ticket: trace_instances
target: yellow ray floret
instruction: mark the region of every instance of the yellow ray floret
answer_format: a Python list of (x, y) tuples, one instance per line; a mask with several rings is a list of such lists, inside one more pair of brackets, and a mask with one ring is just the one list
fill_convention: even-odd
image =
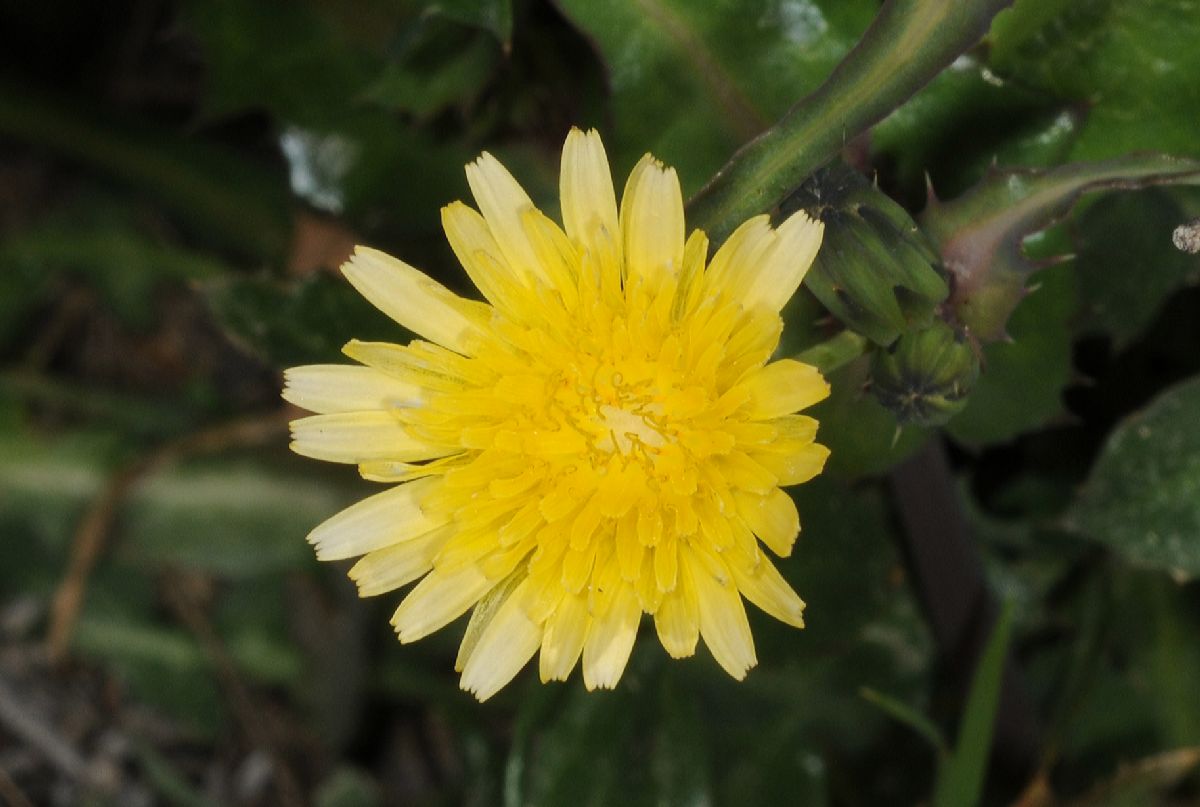
[(418, 270), (376, 250), (359, 247), (342, 272), (368, 300), (420, 338), (407, 345), (350, 342), (344, 352), (358, 364), (304, 366), (286, 372), (284, 398), (315, 414), (293, 422), (293, 450), (308, 457), (358, 465), (363, 477), (393, 485), (327, 520), (308, 536), (321, 559), (360, 558), (349, 573), (365, 597), (418, 581), (392, 617), (401, 642), (420, 639), (474, 608), (456, 665), (464, 687), (483, 700), (502, 688), (538, 652), (542, 680), (566, 679), (581, 659), (586, 687), (613, 687), (623, 674), (644, 614), (652, 615), (658, 638), (671, 657), (691, 656), (701, 638), (723, 669), (739, 680), (757, 661), (742, 599), (799, 628), (804, 605), (761, 549), (786, 557), (800, 529), (795, 504), (779, 486), (803, 483), (821, 471), (829, 451), (815, 442), (817, 421), (796, 413), (826, 397), (830, 388), (815, 368), (787, 358), (771, 362), (783, 326), (778, 311), (795, 292), (821, 244), (822, 226), (798, 212), (774, 229), (765, 215), (749, 220), (708, 260), (708, 240), (698, 230), (685, 239), (684, 211), (677, 174), (648, 155), (634, 168), (618, 203), (600, 136), (573, 129), (564, 146), (561, 176), (562, 228), (541, 213), (502, 165), (486, 152), (466, 172), (479, 212), (457, 201), (442, 211), (451, 248), (487, 302), (462, 299)]

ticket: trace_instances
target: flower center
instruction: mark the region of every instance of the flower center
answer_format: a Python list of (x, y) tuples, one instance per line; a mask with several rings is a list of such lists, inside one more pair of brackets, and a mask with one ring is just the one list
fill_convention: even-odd
[(606, 404), (600, 406), (594, 423), (602, 433), (594, 443), (597, 448), (607, 453), (617, 452), (627, 456), (637, 453), (644, 453), (645, 447), (658, 448), (664, 445), (668, 440), (653, 419), (652, 406), (640, 405), (635, 410)]

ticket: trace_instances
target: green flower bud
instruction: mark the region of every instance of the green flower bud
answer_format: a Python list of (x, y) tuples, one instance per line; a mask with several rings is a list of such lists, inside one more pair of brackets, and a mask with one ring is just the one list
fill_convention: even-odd
[(975, 349), (950, 325), (938, 320), (926, 329), (903, 335), (889, 348), (875, 351), (872, 366), (872, 389), (879, 402), (893, 413), (901, 425), (934, 426), (944, 424), (966, 405), (967, 396), (979, 373), (979, 358)]
[(907, 212), (859, 173), (841, 164), (820, 170), (804, 183), (784, 205), (784, 213), (801, 208), (826, 224), (823, 245), (804, 283), (828, 310), (851, 329), (884, 346), (892, 344), (901, 334), (926, 326), (933, 320), (936, 307), (948, 296), (949, 288), (939, 269), (941, 259)]

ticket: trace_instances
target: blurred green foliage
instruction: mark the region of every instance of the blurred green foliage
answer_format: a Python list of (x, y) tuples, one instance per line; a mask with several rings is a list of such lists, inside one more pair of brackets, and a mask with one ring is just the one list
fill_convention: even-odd
[[(1199, 791), (1193, 757), (1165, 755), (1200, 744), (1200, 588), (1200, 386), (1200, 260), (1171, 247), (1170, 230), (1200, 211), (1196, 188), (1108, 190), (1086, 197), (1051, 230), (1016, 240), (1029, 258), (1048, 259), (1006, 323), (1011, 339), (979, 347), (982, 372), (964, 410), (941, 431), (904, 428), (870, 395), (870, 357), (849, 358), (830, 374), (834, 394), (813, 411), (833, 452), (827, 475), (795, 491), (804, 529), (794, 554), (778, 565), (808, 603), (803, 633), (751, 613), (761, 664), (737, 685), (706, 656), (671, 664), (653, 641), (641, 641), (617, 692), (585, 694), (579, 681), (543, 687), (531, 670), (482, 707), (457, 690), (451, 670), (458, 627), (401, 648), (386, 623), (397, 597), (358, 601), (340, 566), (318, 566), (303, 538), (310, 527), (371, 489), (348, 471), (290, 458), (282, 429), (206, 451), (189, 440), (234, 419), (279, 422), (279, 370), (295, 363), (336, 360), (346, 339), (408, 339), (331, 272), (354, 241), (389, 249), (463, 292), (469, 285), (439, 233), (439, 207), (468, 194), (461, 166), (485, 148), (498, 155), (555, 216), (558, 150), (570, 124), (597, 125), (605, 136), (618, 182), (646, 150), (678, 168), (686, 191), (695, 192), (743, 145), (827, 77), (876, 15), (875, 0), (759, 0), (705, 4), (668, 0), (419, 0), (131, 2), (0, 9), (0, 235), (0, 634), (7, 650), (37, 655), (82, 526), (113, 481), (151, 455), (166, 458), (135, 476), (113, 515), (69, 645), (76, 665), (108, 682), (86, 738), (111, 730), (130, 740), (124, 775), (156, 804), (276, 803), (278, 792), (239, 797), (238, 765), (272, 745), (312, 804), (642, 805), (875, 805), (928, 801), (938, 785), (939, 756), (892, 716), (908, 714), (970, 759), (956, 786), (990, 804), (1013, 803), (1035, 773), (1059, 804), (1193, 804)], [(1200, 10), (1187, 0), (1016, 2), (988, 36), (841, 155), (923, 224), (927, 177), (945, 202), (987, 181), (989, 166), (1044, 168), (1149, 149), (1200, 158)], [(886, 479), (906, 457), (937, 443), (949, 446), (954, 478), (938, 481), (966, 517), (992, 587), (1014, 602), (1008, 643), (1039, 724), (1031, 771), (984, 763), (995, 698), (953, 690), (950, 670), (962, 649), (937, 646), (920, 582), (910, 573), (901, 507)], [(788, 353), (819, 345), (840, 327), (807, 289), (786, 308)], [(996, 687), (995, 649), (985, 653), (976, 692)], [(91, 804), (132, 803), (129, 791), (90, 793)], [(66, 703), (72, 672), (44, 676)], [(248, 726), (246, 708), (272, 726), (267, 742)], [(193, 614), (176, 595), (194, 590)], [(30, 778), (36, 797), (54, 787)]]

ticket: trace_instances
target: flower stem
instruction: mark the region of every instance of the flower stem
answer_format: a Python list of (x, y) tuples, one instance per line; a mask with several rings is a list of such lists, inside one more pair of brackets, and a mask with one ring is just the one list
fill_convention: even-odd
[(796, 355), (795, 359), (818, 368), (823, 375), (827, 375), (852, 361), (865, 353), (869, 346), (868, 339), (850, 330), (844, 330), (829, 339), (810, 347)]
[(888, 0), (863, 36), (820, 87), (794, 105), (777, 124), (741, 148), (690, 203), (689, 220), (707, 232), (715, 245), (721, 243), (739, 223), (776, 205), (809, 174), (840, 151), (843, 145), (894, 110), (985, 34), (993, 17), (1013, 0)]

